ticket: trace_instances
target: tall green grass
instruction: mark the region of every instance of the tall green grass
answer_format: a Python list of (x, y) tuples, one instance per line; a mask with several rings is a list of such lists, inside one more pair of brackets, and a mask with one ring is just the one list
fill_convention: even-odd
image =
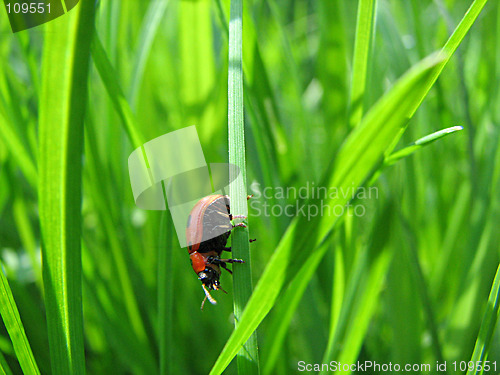
[[(248, 216), (247, 199), (247, 184), (245, 134), (244, 117), (243, 80), (243, 58), (242, 54), (243, 34), (242, 22), (243, 18), (243, 2), (239, 0), (233, 0), (231, 4), (229, 25), (228, 76), (228, 131), (229, 153), (229, 178), (231, 182), (229, 189), (231, 200), (231, 214)], [(250, 249), (248, 229), (244, 227), (235, 227), (232, 233), (231, 247), (232, 255), (237, 259), (245, 259), (244, 266), (233, 267), (234, 311), (235, 327), (240, 326), (244, 309), (252, 293), (252, 283)], [(257, 335), (254, 331), (240, 349), (238, 356), (238, 374), (259, 374), (259, 363), (257, 341)], [(234, 221), (242, 223), (241, 218)]]
[[(12, 35), (3, 7), (0, 11), (0, 258), (2, 266), (0, 348), (0, 373), (178, 374), (233, 373), (288, 374), (298, 372), (298, 363), (377, 361), (403, 364), (447, 362), (448, 374), (454, 373), (452, 361), (500, 361), (498, 284), (500, 201), (500, 7), (498, 2), (482, 0), (241, 1), (237, 0), (82, 2), (66, 15), (40, 27)], [(134, 205), (126, 163), (130, 153), (149, 139), (195, 124), (208, 162), (237, 164), (243, 177), (231, 192), (233, 214), (248, 213), (248, 229), (238, 228), (231, 235), (232, 257), (247, 260), (220, 281), (229, 294), (215, 294), (218, 304), (198, 308), (203, 295), (185, 249), (180, 248), (168, 212), (142, 211)], [(370, 199), (348, 196), (311, 196), (312, 186), (348, 189), (362, 186), (378, 189)], [(342, 207), (349, 201), (351, 207), (340, 217), (329, 215), (303, 216), (296, 206)], [(356, 205), (364, 207), (364, 215), (354, 215)], [(279, 188), (289, 189), (290, 196), (277, 194)], [(291, 204), (290, 215), (278, 211)], [(246, 193), (256, 195), (247, 202)]]
[(87, 79), (90, 57), (90, 45), (92, 37), (94, 16), (94, 5), (90, 2), (84, 2), (78, 9), (67, 16), (51, 22), (47, 27), (42, 63), (42, 85), (39, 101), (40, 114), (39, 141), (39, 162), (38, 199), (40, 207), (40, 220), (44, 295), (52, 373), (57, 374), (85, 374), (83, 326), (81, 243), (81, 216), (83, 133), (83, 119), (86, 111)]

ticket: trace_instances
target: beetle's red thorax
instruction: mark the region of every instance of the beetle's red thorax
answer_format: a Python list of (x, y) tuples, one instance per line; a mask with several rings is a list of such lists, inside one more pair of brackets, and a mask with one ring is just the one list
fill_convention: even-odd
[(206, 267), (209, 267), (214, 269), (219, 272), (220, 272), (220, 270), (218, 266), (214, 264), (208, 263), (207, 258), (211, 256), (216, 257), (219, 255), (214, 251), (209, 252), (205, 253), (199, 253), (195, 251), (190, 254), (190, 258), (194, 272), (198, 274), (200, 272), (204, 271)]
[(197, 274), (200, 272), (204, 271), (206, 266), (206, 259), (202, 254), (195, 252), (190, 253), (190, 257), (193, 269)]

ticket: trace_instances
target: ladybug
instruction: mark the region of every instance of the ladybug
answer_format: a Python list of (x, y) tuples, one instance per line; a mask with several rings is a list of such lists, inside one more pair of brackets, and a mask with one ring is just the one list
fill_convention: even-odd
[(231, 215), (230, 210), (230, 198), (225, 195), (210, 195), (199, 200), (191, 211), (187, 221), (186, 234), (186, 239), (192, 267), (201, 282), (205, 295), (201, 308), (202, 310), (207, 298), (212, 304), (216, 304), (216, 300), (211, 296), (209, 290), (221, 290), (225, 292), (220, 285), (221, 267), (232, 274), (232, 271), (227, 268), (227, 263), (245, 263), (240, 259), (221, 259), (221, 253), (224, 251), (231, 251), (231, 247), (226, 247), (226, 243), (232, 229), (237, 226), (246, 227), (243, 223), (233, 225), (230, 221), (234, 218), (246, 218), (245, 216), (237, 215)]

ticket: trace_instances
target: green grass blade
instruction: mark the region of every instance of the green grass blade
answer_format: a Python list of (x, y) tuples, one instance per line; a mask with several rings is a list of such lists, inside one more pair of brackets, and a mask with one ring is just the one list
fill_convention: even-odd
[[(228, 114), (229, 162), (239, 168), (239, 176), (235, 175), (235, 170), (230, 167), (230, 180), (235, 182), (230, 183), (231, 211), (233, 215), (248, 215), (246, 179), (245, 144), (244, 114), (243, 105), (242, 22), (243, 7), (242, 0), (232, 0), (230, 10), (229, 37), (228, 103)], [(245, 260), (245, 264), (233, 268), (234, 312), (236, 330), (246, 305), (252, 293), (251, 262), (249, 244), (249, 234), (248, 229), (239, 227), (232, 231), (232, 253), (234, 258)], [(239, 351), (237, 360), (239, 374), (259, 374), (259, 366), (256, 331), (243, 343), (243, 348)]]
[(12, 372), (1, 351), (0, 353), (0, 375), (12, 375)]
[[(252, 134), (255, 139), (256, 147), (260, 150), (256, 153), (260, 159), (259, 163), (262, 169), (263, 179), (267, 186), (277, 185), (277, 176), (271, 170), (280, 170), (277, 166), (278, 154), (278, 149), (287, 149), (286, 139), (283, 135), (283, 130), (277, 118), (279, 114), (274, 92), (269, 81), (269, 76), (262, 58), (254, 23), (247, 6), (244, 6), (243, 11), (244, 28), (243, 37), (243, 42), (245, 46), (243, 50), (244, 94), (244, 99), (247, 113), (253, 126), (251, 128)], [(229, 24), (220, 0), (216, 0), (218, 19), (224, 31), (223, 35), (228, 38), (229, 32)], [(277, 221), (272, 221), (275, 226)], [(254, 100), (264, 98), (266, 100)]]
[[(212, 1), (197, 1), (195, 2), (180, 2), (179, 7), (178, 30), (179, 64), (178, 68), (179, 80), (179, 91), (178, 96), (182, 103), (184, 110), (182, 121), (188, 124), (196, 124), (200, 137), (212, 138), (221, 127), (214, 126), (214, 115), (218, 112), (216, 103), (209, 99), (218, 91), (216, 85), (224, 82), (216, 79), (215, 57), (212, 52), (214, 40), (211, 15)], [(225, 114), (225, 108), (219, 114)], [(220, 90), (222, 96), (225, 90)]]
[(371, 229), (371, 244), (357, 254), (349, 280), (346, 286), (338, 319), (331, 324), (328, 344), (322, 359), (324, 363), (334, 360), (344, 363), (353, 363), (358, 356), (378, 299), (393, 253), (388, 245), (390, 234), (385, 230), (392, 220), (392, 205), (390, 201), (378, 215)]
[(406, 157), (411, 155), (418, 150), (431, 143), (448, 135), (449, 134), (462, 130), (464, 128), (461, 126), (455, 126), (449, 128), (443, 129), (439, 131), (432, 133), (417, 140), (408, 146), (400, 150), (394, 152), (385, 158), (383, 164), (376, 172), (372, 177), (368, 185), (371, 185), (380, 175), (386, 167), (393, 165), (397, 162)]
[[(116, 269), (116, 279), (120, 290), (123, 297), (123, 301), (130, 320), (130, 326), (135, 332), (136, 336), (135, 340), (147, 348), (147, 336), (134, 289), (130, 271), (129, 260), (121, 242), (119, 240), (120, 235), (113, 220), (116, 214), (110, 211), (110, 207), (109, 202), (113, 200), (113, 192), (105, 189), (98, 185), (91, 185), (95, 203), (98, 209), (101, 225), (105, 234), (108, 239), (108, 249)], [(97, 151), (95, 126), (92, 120), (87, 120), (86, 125), (86, 133), (88, 142), (87, 161), (88, 170), (91, 174), (94, 181), (98, 181), (98, 179), (110, 172), (99, 163), (104, 157)]]
[(167, 216), (167, 212), (162, 212), (160, 231), (158, 266), (158, 327), (159, 336), (158, 341), (160, 365), (160, 375), (166, 375), (172, 373), (173, 361), (173, 347), (175, 344), (173, 340), (173, 294), (171, 290), (174, 283), (172, 272), (164, 272), (172, 266), (173, 259), (172, 252), (179, 250), (174, 247), (174, 239), (173, 223)]
[[(407, 119), (407, 115), (415, 99), (411, 94), (416, 95), (426, 83), (433, 69), (441, 60), (437, 55), (423, 61), (408, 73), (396, 84), (392, 90), (381, 99), (367, 116), (363, 124), (356, 128), (346, 141), (338, 157), (335, 172), (329, 185), (345, 190), (354, 183), (356, 187), (368, 176)], [(274, 304), (287, 278), (294, 273), (294, 268), (287, 269), (293, 260), (295, 265), (305, 262), (306, 257), (311, 254), (310, 244), (313, 233), (319, 226), (316, 222), (313, 227), (306, 217), (300, 216), (293, 220), (269, 262), (240, 320), (240, 324), (231, 336), (213, 368), (211, 373), (217, 374), (223, 371), (237, 352), (239, 348), (250, 336)], [(335, 221), (321, 219), (319, 239), (325, 238), (335, 224)], [(337, 205), (345, 205), (349, 198), (340, 196), (326, 201), (329, 207)], [(300, 228), (301, 238), (297, 239), (298, 228)], [(361, 150), (366, 151), (365, 156)]]
[(29, 182), (33, 187), (36, 186), (37, 177), (36, 164), (27, 146), (28, 142), (21, 135), (22, 130), (26, 125), (26, 120), (23, 116), (18, 106), (21, 101), (18, 94), (8, 80), (15, 74), (3, 61), (0, 64), (0, 139), (5, 145)]
[[(392, 89), (377, 102), (367, 114), (360, 125), (353, 130), (336, 157), (334, 172), (327, 186), (342, 187), (348, 181), (356, 186), (360, 185), (377, 166), (380, 162), (380, 151), (386, 152), (392, 144), (394, 140), (406, 125), (410, 114), (414, 112), (415, 102), (421, 102), (422, 98), (428, 91), (427, 84), (433, 76), (434, 70), (442, 62), (442, 55), (434, 54), (413, 67), (394, 85)], [(321, 225), (319, 238), (325, 237), (332, 227), (332, 223), (324, 220)], [(346, 199), (340, 197), (330, 201), (328, 206), (333, 207), (338, 204), (348, 203)]]
[(273, 317), (273, 321), (269, 324), (270, 328), (266, 335), (271, 343), (265, 353), (263, 369), (263, 374), (272, 374), (286, 335), (291, 321), (297, 308), (300, 303), (308, 285), (322, 259), (325, 252), (328, 248), (327, 243), (322, 245), (324, 248), (313, 254), (307, 261), (290, 284), (283, 296), (279, 306)]
[(35, 274), (38, 287), (43, 290), (41, 270), (39, 266), (38, 258), (36, 250), (37, 245), (36, 242), (36, 237), (34, 231), (34, 226), (30, 221), (30, 216), (24, 200), (21, 196), (20, 192), (16, 191), (16, 196), (14, 200), (13, 209), (14, 220), (15, 220), (18, 232), (22, 241), (24, 247), (29, 255), (32, 266)]
[(124, 364), (135, 374), (157, 374), (158, 372), (155, 359), (147, 346), (138, 341), (136, 337), (130, 329), (123, 329), (124, 322), (126, 322), (127, 318), (123, 311), (114, 311), (115, 306), (108, 307), (110, 301), (106, 301), (107, 309), (105, 309), (101, 300), (99, 300), (98, 295), (103, 286), (100, 280), (95, 280), (91, 285), (86, 277), (84, 277), (85, 290), (92, 290), (88, 294), (89, 302), (95, 310), (97, 314), (103, 334), (109, 338), (109, 345), (113, 352), (120, 360)]
[(37, 173), (35, 164), (26, 148), (25, 143), (24, 144), (13, 127), (15, 125), (3, 117), (0, 109), (0, 138), (8, 148), (11, 154), (16, 161), (18, 166), (23, 172), (26, 178), (32, 186), (36, 186), (37, 177)]
[[(492, 285), (486, 308), (474, 349), (471, 359), (472, 363), (478, 363), (478, 361), (484, 362), (487, 358), (488, 352), (497, 322), (500, 316), (500, 265), (499, 265)], [(474, 375), (483, 374), (484, 368), (479, 371), (476, 365), (474, 370), (469, 370), (466, 375)]]
[(137, 148), (142, 146), (144, 142), (135, 120), (135, 117), (129, 105), (118, 80), (117, 79), (118, 75), (112, 65), (96, 32), (91, 46), (93, 60), (106, 89), (115, 109), (119, 116), (130, 140), (134, 148)]
[(25, 374), (40, 374), (39, 370), (27, 338), (19, 313), (6, 277), (0, 268), (0, 312), (6, 328), (11, 338), (12, 342), (17, 358), (22, 369)]
[[(443, 48), (440, 54), (426, 59), (410, 70), (370, 111), (344, 144), (337, 157), (333, 176), (330, 179), (329, 186), (341, 188), (347, 184), (357, 186), (362, 183), (379, 162), (382, 153), (387, 153), (395, 142), (404, 132), (408, 119), (412, 117), (441, 73), (447, 63), (488, 0), (475, 0)], [(285, 281), (287, 265), (291, 262), (291, 254), (292, 244), (300, 248), (300, 244), (294, 244), (295, 233), (298, 227), (305, 232), (306, 226), (300, 226), (299, 219), (292, 222), (269, 263), (241, 319), (245, 324), (236, 329), (223, 350), (212, 370), (214, 374), (223, 371), (237, 352), (238, 348), (251, 334), (257, 327), (273, 305)], [(325, 238), (330, 233), (334, 223), (322, 219), (319, 239)], [(346, 204), (348, 199), (332, 199), (329, 203), (329, 207)], [(300, 252), (302, 258), (308, 255), (304, 252)]]
[(444, 361), (442, 351), (442, 345), (438, 334), (438, 330), (432, 302), (429, 294), (429, 290), (419, 257), (419, 252), (417, 246), (418, 241), (413, 234), (412, 228), (410, 228), (403, 215), (401, 216), (400, 222), (406, 235), (408, 245), (403, 247), (402, 252), (407, 254), (407, 263), (408, 265), (405, 271), (409, 273), (412, 277), (416, 286), (416, 291), (420, 297), (422, 307), (431, 340), (431, 344), (436, 360), (442, 363)]
[(164, 15), (169, 1), (167, 0), (153, 0), (150, 4), (146, 15), (144, 19), (142, 29), (140, 34), (132, 78), (129, 96), (129, 101), (134, 108), (144, 74), (146, 63), (156, 34), (161, 21)]
[[(351, 45), (347, 43), (346, 32), (347, 25), (351, 23), (350, 17), (346, 17), (344, 5), (347, 3), (341, 0), (321, 0), (317, 2), (318, 6), (319, 23), (321, 31), (317, 61), (318, 78), (322, 85), (324, 90), (324, 103), (323, 107), (325, 124), (329, 124), (328, 128), (332, 130), (339, 125), (343, 126), (348, 122), (347, 117), (348, 98), (346, 94), (348, 83), (348, 77), (347, 57), (350, 53)], [(323, 63), (326, 61), (336, 62), (334, 63)]]
[[(395, 145), (395, 141), (399, 139), (406, 128), (407, 120), (412, 117), (439, 76), (456, 49), (465, 36), (487, 1), (488, 0), (475, 0), (439, 54), (422, 61), (420, 68), (410, 70), (406, 75), (406, 80), (400, 80), (391, 90), (390, 95), (386, 94), (367, 114), (360, 125), (354, 131), (346, 141), (336, 158), (337, 169), (330, 182), (329, 186), (340, 186), (345, 180), (360, 184), (366, 176), (359, 168), (354, 168), (354, 164), (364, 165), (366, 163), (371, 164), (371, 169), (376, 166), (378, 154), (377, 147), (373, 147), (373, 143), (386, 141), (391, 139), (391, 144), (386, 146), (386, 153)], [(325, 227), (321, 229), (320, 238), (324, 237), (330, 230), (332, 224), (326, 223)], [(393, 138), (389, 136), (398, 127), (399, 135)], [(426, 77), (420, 77), (422, 67), (426, 72)], [(382, 127), (380, 123), (381, 120), (387, 122), (387, 125)], [(401, 95), (407, 95), (406, 100), (402, 100)], [(414, 85), (412, 90), (408, 90), (410, 85)], [(374, 150), (374, 154), (370, 155), (370, 150)], [(377, 122), (379, 126), (372, 126)], [(425, 65), (429, 65), (426, 70)]]
[[(427, 94), (438, 78), (441, 73), (468, 32), (477, 18), (479, 14), (486, 4), (488, 0), (474, 0), (462, 19), (449, 38), (441, 50), (441, 53), (443, 57), (441, 63), (437, 65), (433, 71), (432, 76), (428, 79), (426, 87), (422, 89), (422, 94), (419, 100), (415, 101), (412, 109), (409, 114), (409, 118), (411, 118), (422, 102)], [(405, 129), (403, 127), (400, 134), (401, 135), (394, 140), (393, 147), (395, 147), (400, 137), (403, 133)], [(389, 153), (392, 149), (392, 148), (387, 151)]]
[(367, 82), (367, 75), (370, 53), (370, 49), (373, 42), (373, 35), (375, 22), (376, 6), (377, 0), (359, 0), (358, 5), (357, 21), (356, 28), (354, 50), (353, 66), (350, 93), (350, 115), (349, 122), (351, 127), (356, 126), (361, 121), (363, 114), (363, 107), (364, 95)]
[(408, 146), (391, 154), (384, 162), (384, 166), (388, 166), (392, 165), (398, 161), (412, 154), (419, 149), (427, 145), (452, 133), (462, 130), (464, 128), (461, 126), (453, 126), (455, 127), (446, 128), (428, 135), (417, 140)]
[[(349, 318), (349, 322), (356, 322), (356, 324), (347, 324), (347, 328), (344, 339), (342, 341), (342, 350), (338, 353), (338, 357), (334, 354), (325, 353), (325, 358), (336, 359), (341, 363), (354, 363), (358, 357), (362, 347), (364, 338), (368, 331), (369, 325), (376, 308), (378, 299), (383, 287), (383, 283), (392, 258), (392, 253), (386, 250), (373, 262), (367, 276), (367, 280), (363, 283), (363, 287), (358, 292), (355, 298), (360, 303), (354, 303), (353, 313)], [(341, 346), (339, 341), (336, 341), (337, 349)]]
[(427, 89), (419, 102), (415, 103), (414, 108), (410, 115), (410, 118), (418, 108), (425, 97), (425, 95), (431, 88), (454, 53), (474, 23), (482, 9), (486, 4), (488, 0), (474, 0), (464, 16), (442, 49), (442, 53), (444, 54), (444, 59), (433, 71), (432, 78), (427, 83)]
[(67, 15), (47, 24), (46, 28), (43, 64), (42, 93), (40, 101), (40, 118), (39, 141), (40, 145), (39, 186), (40, 217), (42, 237), (42, 257), (46, 312), (48, 324), (50, 350), (53, 374), (85, 374), (82, 303), (81, 252), (81, 179), (83, 143), (83, 119), (85, 114), (91, 38), (93, 34), (94, 1), (82, 1), (80, 5)]

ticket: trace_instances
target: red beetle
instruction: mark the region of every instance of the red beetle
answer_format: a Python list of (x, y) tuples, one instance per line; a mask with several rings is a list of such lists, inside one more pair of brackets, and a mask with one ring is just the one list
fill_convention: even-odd
[(230, 212), (230, 200), (228, 196), (218, 195), (211, 195), (201, 199), (192, 209), (187, 221), (186, 236), (190, 258), (193, 269), (202, 283), (202, 287), (205, 293), (205, 297), (200, 308), (202, 309), (207, 298), (212, 304), (216, 304), (215, 299), (210, 295), (209, 290), (223, 290), (220, 286), (221, 267), (232, 273), (227, 267), (225, 263), (244, 263), (244, 261), (239, 259), (221, 259), (220, 256), (223, 251), (231, 251), (231, 247), (226, 247), (226, 243), (232, 229), (236, 226), (246, 227), (243, 223), (232, 225), (230, 221), (234, 218), (247, 218), (243, 216), (233, 216)]

